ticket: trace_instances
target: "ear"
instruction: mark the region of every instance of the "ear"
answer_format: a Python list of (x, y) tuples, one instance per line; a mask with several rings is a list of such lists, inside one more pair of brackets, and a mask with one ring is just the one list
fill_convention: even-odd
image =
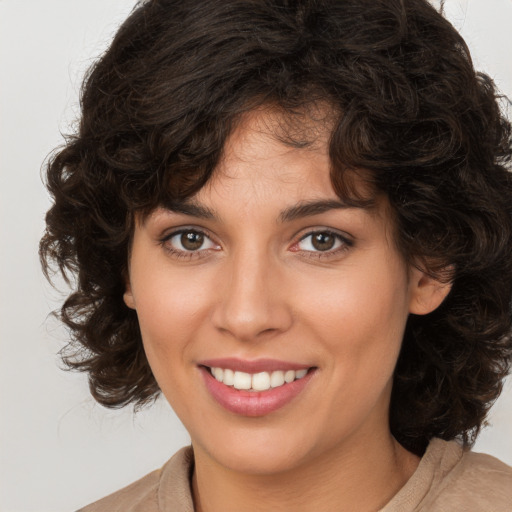
[[(435, 310), (443, 301), (451, 290), (451, 281), (439, 280), (423, 271), (420, 268), (412, 267), (410, 279), (411, 292), (409, 312), (418, 315), (425, 315)], [(453, 271), (451, 267), (447, 267), (442, 274), (450, 275)]]
[(123, 299), (127, 307), (131, 308), (132, 309), (136, 309), (135, 305), (135, 301), (133, 295), (131, 287), (131, 284), (128, 276), (126, 276), (125, 279), (125, 291), (123, 295)]

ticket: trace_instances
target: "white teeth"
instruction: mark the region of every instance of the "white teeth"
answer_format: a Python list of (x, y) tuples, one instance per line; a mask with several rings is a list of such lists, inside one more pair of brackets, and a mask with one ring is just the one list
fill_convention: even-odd
[(227, 385), (231, 387), (234, 383), (234, 374), (233, 370), (229, 369), (224, 369), (223, 381), (222, 382)]
[(293, 382), (295, 379), (296, 374), (295, 371), (291, 370), (289, 370), (285, 372), (284, 377), (285, 382), (288, 383)]
[(230, 369), (223, 369), (219, 367), (212, 367), (211, 372), (216, 380), (240, 390), (265, 391), (271, 388), (275, 388), (302, 378), (307, 374), (308, 369), (281, 371), (281, 370), (270, 372), (261, 372), (254, 374), (238, 371), (234, 371)]
[(296, 370), (296, 379), (300, 379), (304, 377), (307, 373), (307, 369)]
[(223, 382), (223, 378), (224, 370), (221, 368), (212, 368), (212, 372), (214, 376), (219, 382)]
[(243, 390), (247, 390), (251, 388), (252, 380), (251, 375), (247, 373), (243, 372), (235, 371), (234, 374), (234, 380), (233, 385), (236, 389)]
[(285, 383), (284, 375), (284, 371), (273, 371), (270, 377), (270, 386), (273, 388), (281, 386)]
[(252, 389), (258, 391), (262, 391), (270, 389), (270, 374), (267, 372), (260, 372), (252, 376)]

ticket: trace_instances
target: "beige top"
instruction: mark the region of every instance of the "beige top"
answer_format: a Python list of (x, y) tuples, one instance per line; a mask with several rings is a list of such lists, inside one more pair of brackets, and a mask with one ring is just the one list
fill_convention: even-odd
[[(380, 512), (512, 512), (512, 468), (491, 456), (463, 450), (459, 444), (454, 441), (448, 442), (435, 438), (430, 444), (417, 469), (408, 482)], [(172, 457), (162, 468), (151, 473), (127, 487), (80, 510), (79, 512), (194, 512), (190, 486), (190, 478), (193, 466), (193, 457), (191, 448), (183, 448)]]

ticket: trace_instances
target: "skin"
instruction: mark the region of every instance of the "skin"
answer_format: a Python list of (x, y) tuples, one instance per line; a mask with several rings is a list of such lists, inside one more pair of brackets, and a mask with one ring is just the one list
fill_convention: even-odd
[[(224, 156), (211, 180), (192, 200), (202, 213), (192, 215), (160, 208), (136, 224), (124, 302), (137, 311), (146, 354), (160, 388), (190, 433), (196, 461), (193, 482), (195, 508), (208, 512), (276, 510), (376, 510), (386, 504), (411, 476), (420, 460), (396, 443), (388, 428), (388, 413), (393, 374), (408, 314), (427, 314), (441, 303), (449, 289), (404, 262), (393, 241), (393, 223), (386, 197), (377, 196), (373, 208), (340, 207), (284, 219), (282, 213), (308, 201), (339, 201), (329, 180), (328, 129), (314, 125), (315, 141), (300, 149), (283, 144), (274, 136), (280, 115), (269, 109), (248, 113), (226, 143)], [(304, 390), (283, 408), (258, 418), (233, 414), (219, 405), (207, 391), (198, 364), (202, 360), (227, 357), (251, 360), (270, 358), (303, 364), (316, 369)], [(205, 232), (204, 243), (196, 250), (186, 250), (177, 231)], [(311, 232), (335, 233), (334, 248), (320, 251), (312, 243)]]

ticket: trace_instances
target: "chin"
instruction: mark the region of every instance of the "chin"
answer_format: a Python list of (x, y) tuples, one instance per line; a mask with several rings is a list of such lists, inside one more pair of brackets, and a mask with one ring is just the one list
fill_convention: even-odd
[(209, 458), (227, 469), (241, 474), (268, 475), (282, 473), (293, 470), (301, 466), (307, 458), (311, 449), (307, 444), (306, 439), (291, 439), (290, 433), (276, 432), (270, 433), (267, 429), (261, 429), (257, 432), (241, 432), (230, 436), (226, 439), (213, 443), (211, 437), (205, 445), (191, 441), (195, 452), (200, 451), (206, 453)]

